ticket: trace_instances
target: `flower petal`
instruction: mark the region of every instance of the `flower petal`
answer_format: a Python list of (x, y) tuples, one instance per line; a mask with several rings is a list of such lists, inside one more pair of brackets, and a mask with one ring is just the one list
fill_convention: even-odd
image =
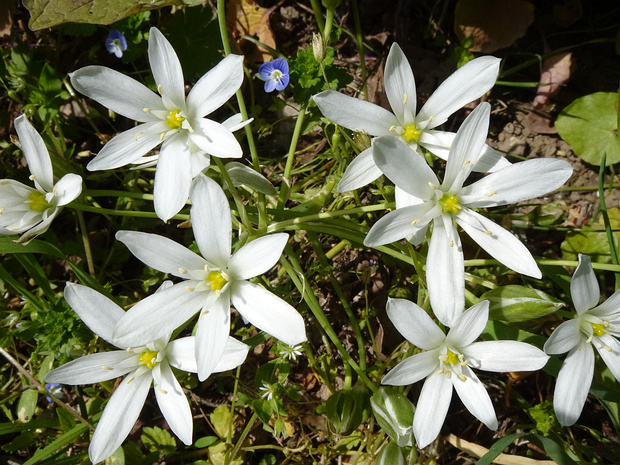
[(231, 275), (236, 279), (248, 279), (263, 274), (273, 267), (278, 261), (289, 238), (288, 234), (284, 233), (279, 233), (260, 237), (246, 244), (242, 247), (231, 257), (228, 268)]
[(416, 113), (417, 100), (415, 79), (410, 65), (406, 57), (397, 43), (393, 43), (390, 49), (386, 62), (384, 73), (384, 86), (391, 107), (397, 119), (403, 124), (413, 124)]
[(549, 358), (544, 352), (532, 345), (521, 342), (513, 341), (485, 341), (474, 343), (465, 348), (463, 353), (468, 362), (469, 366), (482, 370), (495, 372), (532, 371), (538, 370), (545, 366)]
[(187, 104), (188, 112), (196, 117), (204, 117), (220, 107), (231, 98), (240, 87), (244, 79), (243, 60), (243, 56), (232, 54), (228, 55), (198, 80), (189, 93), (187, 97)]
[(372, 148), (374, 161), (380, 169), (396, 186), (415, 197), (425, 200), (430, 199), (434, 197), (434, 189), (429, 185), (432, 184), (438, 186), (439, 182), (435, 174), (423, 158), (411, 150), (405, 143), (394, 137), (380, 137), (372, 140)]
[(355, 157), (348, 165), (337, 187), (338, 192), (342, 192), (352, 191), (373, 182), (383, 174), (379, 168), (374, 162), (372, 148), (368, 148)]
[[(387, 244), (403, 239), (405, 237), (416, 234), (420, 229), (425, 228), (433, 218), (433, 215), (441, 213), (437, 209), (433, 209), (434, 205), (430, 202), (396, 209), (383, 217), (373, 225), (364, 240), (364, 245), (371, 247)], [(429, 214), (432, 209), (433, 213)]]
[(176, 53), (171, 45), (161, 32), (156, 27), (151, 27), (149, 32), (148, 47), (148, 52), (149, 60), (153, 76), (158, 88), (159, 93), (169, 99), (176, 107), (176, 109), (185, 111), (186, 107), (185, 102), (184, 79), (181, 65)]
[(220, 158), (240, 158), (243, 154), (241, 146), (230, 130), (224, 125), (205, 118), (200, 118), (192, 121), (194, 133), (190, 133), (190, 139), (197, 147), (213, 156)]
[(62, 207), (56, 207), (51, 214), (41, 222), (34, 226), (23, 234), (16, 242), (26, 245), (26, 244), (37, 236), (47, 231), (53, 220), (58, 214), (62, 209)]
[(450, 115), (468, 103), (479, 98), (491, 89), (495, 83), (499, 72), (500, 59), (490, 56), (483, 56), (469, 62), (457, 70), (440, 85), (426, 102), (416, 117), (416, 121), (431, 121), (427, 129), (432, 129), (444, 123)]
[(572, 173), (572, 167), (567, 161), (556, 159), (531, 159), (505, 167), (462, 189), (459, 196), (462, 203), (472, 208), (483, 208), (516, 203), (521, 201), (535, 198), (553, 191), (562, 186)]
[(487, 324), (489, 312), (489, 300), (484, 300), (474, 305), (460, 315), (454, 322), (447, 335), (446, 339), (447, 343), (453, 345), (459, 349), (464, 350), (474, 342), (480, 335)]
[(123, 380), (115, 391), (105, 408), (91, 441), (89, 448), (89, 457), (93, 464), (103, 461), (115, 452), (125, 439), (133, 427), (142, 409), (153, 379), (149, 371), (135, 378), (130, 375)]
[(231, 337), (229, 337), (226, 343), (223, 354), (213, 372), (224, 372), (236, 368), (244, 362), (247, 356), (250, 347), (247, 345)]
[(566, 321), (560, 324), (553, 332), (542, 349), (548, 354), (560, 354), (565, 353), (571, 350), (581, 343), (582, 339), (580, 335), (580, 321), (576, 317), (575, 319)]
[(377, 105), (345, 95), (333, 90), (326, 90), (312, 97), (325, 117), (337, 124), (354, 131), (364, 131), (369, 135), (373, 136), (390, 135), (390, 128), (393, 126), (399, 126), (400, 122), (392, 113)]
[(203, 175), (198, 175), (192, 184), (190, 191), (190, 198), (192, 205), (190, 214), (195, 238), (199, 249), (205, 259), (219, 267), (226, 268), (230, 260), (232, 225), (230, 209), (227, 199), (221, 187), (213, 180)]
[(181, 271), (203, 269), (207, 262), (201, 257), (180, 244), (160, 235), (135, 231), (117, 231), (115, 238), (127, 246), (131, 253), (145, 264), (157, 270), (165, 273), (169, 273), (175, 276), (187, 279), (187, 275)]
[(407, 358), (401, 362), (388, 373), (381, 381), (382, 385), (405, 386), (413, 384), (430, 375), (435, 371), (439, 371), (439, 350), (433, 350), (419, 353)]
[(580, 415), (587, 397), (592, 380), (594, 371), (594, 353), (591, 344), (584, 341), (582, 344), (572, 349), (566, 358), (557, 378), (556, 386), (553, 398), (555, 412), (559, 422), (563, 426), (569, 426), (575, 423)]
[(414, 435), (419, 448), (423, 448), (433, 442), (438, 435), (445, 420), (452, 396), (453, 385), (451, 381), (443, 374), (434, 373), (427, 378), (421, 391), (414, 416), (413, 427)]
[(231, 296), (233, 305), (242, 316), (257, 328), (273, 336), (289, 345), (296, 345), (306, 341), (305, 325), (302, 317), (293, 307), (277, 296), (258, 285), (245, 281), (235, 281), (232, 285)]
[(15, 128), (20, 141), (22, 151), (25, 157), (30, 171), (35, 181), (47, 192), (51, 192), (53, 187), (53, 172), (52, 165), (49, 153), (41, 136), (31, 124), (24, 113), (14, 120)]
[(461, 242), (455, 227), (452, 223), (452, 217), (444, 214), (436, 218), (433, 222), (433, 227), (426, 264), (427, 280), (427, 285), (431, 306), (437, 317), (444, 325), (451, 326), (464, 309), (464, 261)]
[[(172, 372), (168, 363), (164, 360), (153, 368), (154, 373), (153, 378), (155, 381), (154, 389), (158, 405), (164, 417), (170, 428), (181, 441), (187, 445), (192, 445), (193, 419), (188, 401), (180, 385)], [(155, 376), (155, 370), (160, 371), (160, 376)]]
[(463, 208), (454, 216), (457, 222), (473, 240), (479, 244), (484, 250), (501, 263), (519, 273), (536, 278), (540, 279), (542, 275), (534, 259), (528, 249), (511, 233), (495, 223), (479, 214), (467, 208)]
[(98, 383), (123, 376), (137, 367), (130, 364), (122, 363), (135, 356), (123, 350), (117, 350), (117, 351), (94, 353), (69, 362), (47, 373), (44, 378), (46, 382), (53, 383), (59, 383), (69, 385), (78, 385)]
[(578, 314), (581, 314), (588, 310), (593, 308), (599, 303), (600, 295), (600, 290), (598, 282), (592, 267), (590, 257), (579, 253), (579, 262), (571, 279), (570, 286), (572, 300)]
[(590, 311), (589, 313), (602, 319), (616, 319), (620, 317), (620, 291), (617, 291), (604, 302), (600, 305)]
[(76, 174), (69, 173), (62, 177), (56, 184), (53, 189), (57, 199), (56, 204), (58, 206), (64, 206), (76, 199), (80, 195), (82, 188), (82, 177)]
[(438, 347), (445, 339), (445, 335), (443, 332), (425, 311), (417, 305), (409, 300), (396, 298), (388, 298), (386, 309), (388, 317), (402, 336), (415, 346), (425, 350), (430, 350)]
[(164, 141), (160, 154), (155, 175), (154, 192), (154, 207), (158, 217), (166, 222), (180, 211), (184, 206), (188, 198), (192, 179), (189, 145), (186, 135), (182, 133), (177, 133)]
[(229, 291), (225, 291), (219, 296), (214, 292), (210, 293), (208, 300), (203, 307), (199, 318), (196, 333), (196, 349), (195, 353), (198, 367), (198, 376), (200, 381), (207, 379), (215, 370), (224, 352), (229, 337), (230, 327), (230, 295)]
[(608, 334), (607, 333), (597, 339), (601, 344), (596, 344), (595, 346), (598, 352), (605, 363), (616, 379), (616, 380), (620, 380), (620, 342), (614, 337)]
[(492, 430), (496, 430), (498, 426), (496, 415), (490, 398), (485, 388), (473, 371), (466, 365), (463, 369), (463, 375), (467, 378), (464, 380), (456, 376), (452, 377), (454, 388), (465, 406), (474, 416)]
[[(82, 285), (71, 283), (67, 283), (64, 292), (64, 297), (67, 302), (85, 324), (97, 335), (109, 343), (114, 344), (113, 337), (113, 333), (118, 322), (125, 314), (125, 311), (108, 298), (96, 291), (88, 287)], [(121, 350), (127, 347), (122, 345)]]
[(195, 337), (192, 336), (176, 339), (168, 343), (166, 347), (166, 358), (170, 365), (182, 371), (193, 373), (197, 373), (198, 370), (195, 353)]

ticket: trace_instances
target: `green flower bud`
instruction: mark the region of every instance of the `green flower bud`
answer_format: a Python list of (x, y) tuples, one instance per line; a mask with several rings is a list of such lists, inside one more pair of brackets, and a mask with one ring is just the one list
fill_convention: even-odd
[(321, 34), (313, 33), (312, 41), (313, 51), (314, 57), (317, 63), (322, 63), (324, 59), (326, 54), (325, 45)]
[(371, 397), (370, 401), (375, 418), (381, 427), (399, 447), (405, 447), (412, 446), (413, 434), (413, 419), (415, 408), (413, 404), (402, 394), (395, 389), (390, 387), (382, 387)]
[(325, 412), (334, 433), (344, 435), (349, 435), (369, 416), (368, 395), (367, 391), (361, 386), (356, 386), (352, 390), (344, 391), (338, 391), (333, 394), (327, 399)]
[(390, 441), (382, 447), (376, 457), (374, 464), (377, 465), (405, 465), (405, 458), (401, 449), (396, 443)]

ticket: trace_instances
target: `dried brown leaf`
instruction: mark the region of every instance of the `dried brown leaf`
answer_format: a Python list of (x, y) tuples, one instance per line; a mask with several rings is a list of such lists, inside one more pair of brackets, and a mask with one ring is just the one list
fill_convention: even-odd
[[(252, 37), (256, 36), (259, 41), (272, 48), (276, 48), (275, 38), (270, 26), (269, 16), (273, 10), (260, 7), (252, 0), (229, 0), (227, 4), (227, 24), (232, 34), (237, 40), (238, 46), (242, 39), (238, 38), (243, 35)], [(259, 47), (259, 56), (255, 58), (259, 61), (269, 61), (272, 57), (270, 52), (263, 47)]]
[(543, 63), (542, 72), (540, 80), (541, 86), (539, 86), (533, 104), (535, 108), (539, 108), (548, 105), (551, 98), (558, 94), (561, 88), (569, 79), (571, 74), (576, 68), (571, 52), (564, 52), (552, 56), (546, 59)]

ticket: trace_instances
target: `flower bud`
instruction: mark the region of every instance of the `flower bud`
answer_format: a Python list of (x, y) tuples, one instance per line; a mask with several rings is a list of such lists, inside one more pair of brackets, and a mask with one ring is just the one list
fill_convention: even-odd
[(405, 458), (401, 449), (396, 443), (390, 441), (382, 447), (376, 457), (374, 464), (377, 465), (405, 465)]
[(327, 9), (335, 9), (339, 7), (342, 2), (342, 0), (322, 0), (322, 5)]
[(313, 51), (314, 57), (317, 63), (322, 63), (324, 59), (326, 54), (325, 49), (325, 45), (321, 34), (313, 33), (312, 41)]
[(413, 432), (413, 419), (415, 408), (411, 402), (402, 394), (393, 388), (387, 387), (382, 387), (372, 396), (370, 401), (375, 418), (381, 427), (399, 447), (403, 447), (412, 446)]
[(334, 433), (344, 435), (351, 434), (369, 416), (368, 399), (368, 393), (362, 386), (357, 386), (350, 390), (337, 391), (328, 398), (326, 404), (326, 414)]

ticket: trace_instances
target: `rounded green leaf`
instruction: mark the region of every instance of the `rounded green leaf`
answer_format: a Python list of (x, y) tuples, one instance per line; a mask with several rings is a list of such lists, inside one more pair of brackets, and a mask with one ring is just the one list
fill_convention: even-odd
[(539, 290), (517, 285), (508, 285), (496, 288), (485, 293), (479, 298), (482, 300), (488, 300), (490, 304), (489, 309), (489, 320), (498, 320), (515, 323), (527, 321), (541, 317), (552, 313), (565, 306), (564, 303)]
[(605, 93), (601, 92), (588, 95), (575, 100), (558, 115), (555, 124), (559, 134), (572, 148), (574, 152), (586, 162), (596, 165), (600, 165), (604, 154), (606, 155), (606, 164), (611, 165), (620, 161), (620, 140), (618, 136), (618, 95), (614, 93)]

